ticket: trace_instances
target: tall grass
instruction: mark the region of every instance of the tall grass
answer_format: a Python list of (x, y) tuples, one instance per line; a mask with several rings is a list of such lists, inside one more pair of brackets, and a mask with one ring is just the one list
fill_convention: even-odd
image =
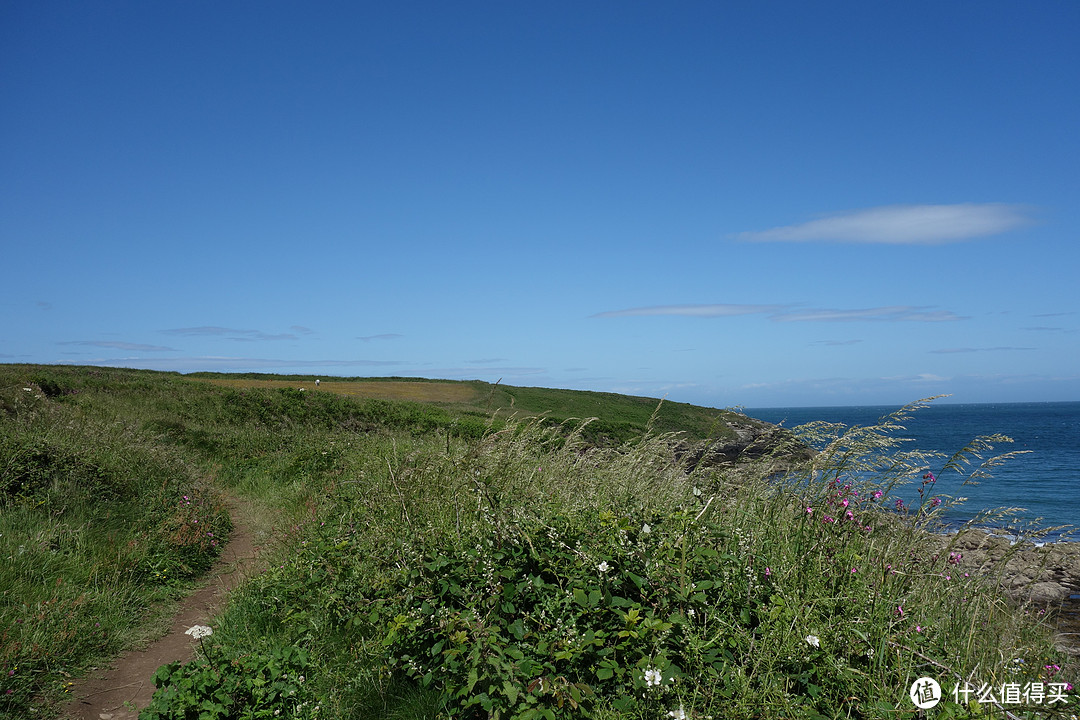
[[(584, 427), (561, 430), (536, 421), (513, 424), (477, 440), (447, 442), (433, 435), (363, 437), (338, 450), (333, 466), (310, 478), (324, 489), (305, 521), (290, 530), (280, 562), (235, 595), (215, 634), (221, 654), (234, 657), (295, 645), (311, 650), (305, 690), (279, 709), (302, 716), (317, 704), (321, 717), (899, 717), (915, 711), (907, 691), (918, 677), (934, 677), (946, 690), (942, 717), (980, 717), (988, 703), (951, 701), (950, 688), (1039, 683), (1061, 689), (1077, 676), (1075, 663), (1057, 649), (1038, 618), (1008, 605), (991, 578), (965, 576), (951, 563), (947, 543), (930, 531), (939, 508), (927, 493), (923, 507), (898, 512), (892, 493), (907, 483), (921, 484), (936, 458), (915, 452), (897, 453), (896, 441), (909, 407), (872, 429), (806, 428), (808, 440), (822, 448), (811, 464), (781, 477), (771, 461), (692, 470), (674, 459), (675, 436), (650, 436), (622, 448), (598, 448), (583, 441)], [(1029, 703), (1010, 712), (1050, 717), (1047, 706)]]
[(91, 408), (82, 402), (94, 392), (83, 386), (80, 400), (64, 401), (70, 396), (55, 376), (35, 377), (8, 369), (0, 385), (0, 567), (0, 715), (24, 718), (37, 703), (59, 700), (85, 665), (130, 643), (156, 607), (209, 567), (228, 534), (229, 519), (218, 493), (182, 455), (145, 434), (134, 419), (105, 411), (108, 398)]
[[(0, 376), (0, 555), (9, 561), (0, 571), (0, 694), (0, 710), (13, 718), (46, 713), (81, 666), (126, 644), (153, 607), (205, 567), (215, 551), (193, 528), (212, 521), (215, 539), (227, 528), (221, 490), (255, 500), (274, 523), (277, 541), (267, 569), (236, 589), (196, 662), (161, 670), (158, 693), (146, 716), (377, 718), (492, 717), (893, 718), (911, 716), (910, 685), (924, 675), (952, 686), (1077, 682), (1076, 663), (1057, 650), (1038, 615), (1007, 605), (992, 578), (965, 576), (951, 560), (948, 540), (932, 532), (942, 507), (926, 474), (959, 471), (973, 478), (996, 463), (987, 438), (946, 459), (904, 448), (903, 424), (918, 403), (867, 429), (812, 424), (794, 440), (818, 448), (812, 460), (795, 465), (784, 448), (758, 461), (709, 466), (690, 462), (684, 439), (662, 422), (634, 416), (631, 440), (588, 421), (554, 422), (550, 416), (509, 422), (411, 403), (351, 399), (293, 388), (221, 388), (173, 375), (112, 370), (1, 366)], [(953, 702), (950, 694), (935, 712), (941, 717), (981, 717), (988, 703)], [(1004, 708), (1019, 716), (1050, 716), (1047, 704)], [(913, 507), (896, 501), (909, 486), (922, 491)], [(1075, 710), (1076, 695), (1050, 709)]]

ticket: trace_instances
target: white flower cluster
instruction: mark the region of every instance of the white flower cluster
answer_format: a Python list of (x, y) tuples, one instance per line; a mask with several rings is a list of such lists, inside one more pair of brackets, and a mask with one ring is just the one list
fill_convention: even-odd
[(662, 681), (662, 674), (657, 668), (649, 668), (644, 672), (644, 677), (647, 687), (659, 686)]
[(809, 645), (816, 648), (820, 648), (820, 639), (815, 635), (809, 635), (804, 639)]
[(195, 640), (200, 640), (213, 634), (212, 627), (201, 625), (195, 625), (186, 630), (185, 634), (192, 636)]

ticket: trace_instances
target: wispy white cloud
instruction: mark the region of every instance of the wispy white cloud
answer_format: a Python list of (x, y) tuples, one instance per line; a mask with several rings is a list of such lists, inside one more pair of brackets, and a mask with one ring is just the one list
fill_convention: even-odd
[(76, 341), (62, 341), (57, 344), (64, 345), (74, 345), (123, 350), (124, 351), (165, 352), (172, 352), (176, 350), (170, 347), (136, 343), (113, 341), (87, 340), (80, 340)]
[(404, 337), (404, 335), (393, 333), (387, 333), (385, 334), (380, 334), (368, 336), (357, 337), (356, 339), (367, 342), (382, 340), (396, 340)]
[(248, 342), (286, 340), (297, 340), (297, 335), (293, 333), (282, 333), (272, 334), (257, 330), (228, 328), (217, 326), (199, 326), (201, 327), (179, 328), (161, 331), (166, 334), (189, 337), (202, 336), (217, 336), (231, 341)]
[(254, 372), (268, 370), (301, 371), (311, 369), (399, 367), (407, 364), (402, 360), (366, 360), (362, 359), (342, 360), (324, 360), (261, 358), (230, 356), (187, 356), (183, 357), (155, 358), (141, 357), (103, 358), (90, 360), (80, 359), (81, 364), (99, 365), (111, 367), (125, 367), (184, 372), (208, 371), (227, 372)]
[(987, 347), (977, 348), (967, 347), (936, 349), (928, 352), (935, 354), (956, 354), (986, 352), (1015, 351), (1033, 350), (1036, 348), (1026, 347), (1004, 346), (999, 346), (995, 347)]
[(924, 306), (887, 306), (881, 307), (854, 309), (795, 309), (771, 315), (771, 319), (780, 322), (853, 322), (857, 321), (914, 322), (939, 322), (966, 319), (948, 310), (937, 310)]
[(1030, 212), (1025, 206), (995, 203), (983, 204), (966, 203), (947, 205), (901, 205), (877, 207), (823, 217), (800, 224), (739, 233), (732, 237), (749, 242), (799, 242), (822, 241), (880, 244), (941, 244), (1000, 234), (1031, 223)]
[(655, 316), (677, 316), (707, 318), (730, 317), (757, 314), (762, 314), (777, 322), (848, 322), (863, 321), (896, 322), (939, 322), (967, 319), (947, 310), (937, 310), (927, 306), (890, 306), (849, 309), (803, 308), (793, 305), (708, 304), (704, 305), (671, 305), (643, 307), (595, 313), (592, 318), (609, 318)]
[(676, 316), (699, 317), (726, 317), (775, 312), (785, 307), (781, 305), (723, 304), (686, 304), (682, 305), (673, 305), (653, 306), (601, 312), (591, 316), (597, 318), (632, 317), (637, 316)]

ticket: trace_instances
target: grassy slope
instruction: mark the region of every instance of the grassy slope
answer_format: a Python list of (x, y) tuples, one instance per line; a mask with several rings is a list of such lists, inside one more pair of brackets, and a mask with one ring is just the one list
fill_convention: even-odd
[[(396, 378), (324, 378), (318, 389), (350, 397), (427, 403), (469, 416), (528, 417), (542, 415), (556, 422), (594, 418), (595, 431), (621, 441), (639, 434), (651, 425), (655, 432), (681, 432), (691, 440), (714, 439), (729, 439), (735, 435), (729, 424), (733, 419), (745, 424), (748, 420), (734, 412), (651, 398), (588, 391), (509, 386), (478, 381), (454, 381)], [(311, 376), (197, 373), (190, 376), (227, 387), (298, 388), (315, 391), (314, 380)]]
[[(383, 661), (409, 671), (407, 642), (435, 643), (437, 628), (415, 626), (416, 636), (387, 637), (395, 657), (379, 642), (399, 600), (407, 613), (414, 593), (424, 593), (426, 564), (451, 563), (462, 579), (445, 621), (469, 623), (463, 599), (490, 618), (489, 567), (521, 579), (539, 556), (552, 564), (543, 574), (584, 592), (569, 605), (560, 593), (522, 596), (539, 614), (575, 614), (580, 627), (630, 633), (611, 656), (613, 677), (597, 678), (592, 648), (578, 648), (565, 658), (534, 656), (535, 672), (558, 679), (576, 671), (590, 684), (614, 688), (603, 702), (638, 702), (632, 713), (661, 717), (681, 703), (717, 717), (895, 716), (906, 709), (900, 687), (912, 673), (940, 675), (934, 662), (991, 680), (1012, 677), (1002, 661), (1027, 656), (1030, 669), (1059, 661), (1037, 626), (1008, 613), (994, 592), (950, 580), (947, 558), (923, 547), (920, 513), (908, 524), (875, 509), (891, 502), (835, 485), (800, 486), (807, 495), (787, 499), (741, 470), (700, 468), (688, 476), (661, 441), (618, 448), (611, 442), (642, 433), (656, 409), (656, 401), (606, 394), (404, 379), (328, 380), (315, 392), (310, 377), (198, 375), (108, 369), (0, 365), (0, 555), (12, 559), (0, 576), (0, 717), (22, 717), (63, 695), (67, 676), (130, 641), (152, 606), (185, 586), (183, 576), (213, 555), (192, 531), (210, 518), (191, 509), (217, 507), (223, 486), (271, 509), (281, 529), (279, 566), (241, 590), (215, 628), (215, 652), (253, 662), (280, 663), (283, 648), (302, 647), (312, 657), (288, 660), (313, 679), (295, 691), (323, 704), (322, 717), (432, 717), (423, 708), (446, 698), (385, 677)], [(542, 427), (491, 433), (490, 416), (512, 411), (555, 419), (600, 416), (598, 438), (608, 449), (558, 442)], [(657, 430), (686, 430), (691, 439), (717, 436), (716, 411), (664, 402), (654, 424)], [(600, 560), (653, 579), (618, 596), (592, 595)], [(842, 445), (820, 456), (819, 478), (843, 477), (860, 469), (853, 451)], [(674, 677), (680, 666), (689, 672), (645, 701), (647, 667)], [(501, 701), (513, 705), (529, 684), (510, 665)], [(620, 627), (630, 611), (657, 624), (658, 636)], [(493, 625), (482, 658), (508, 650)], [(923, 461), (916, 456), (904, 473), (918, 477)], [(860, 522), (842, 521), (850, 500)], [(390, 615), (368, 615), (372, 598)], [(556, 697), (542, 686), (538, 703)], [(646, 523), (655, 529), (628, 542)], [(467, 682), (470, 665), (457, 665)]]

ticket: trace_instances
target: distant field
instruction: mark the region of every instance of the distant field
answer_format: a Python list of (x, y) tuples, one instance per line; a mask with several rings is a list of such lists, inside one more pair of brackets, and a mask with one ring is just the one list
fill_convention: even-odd
[(187, 377), (224, 387), (276, 389), (303, 388), (309, 392), (327, 392), (352, 398), (412, 402), (438, 405), (452, 412), (518, 418), (544, 416), (556, 422), (575, 419), (598, 418), (592, 425), (592, 431), (624, 440), (637, 435), (649, 426), (660, 432), (678, 431), (697, 439), (735, 436), (730, 424), (752, 424), (757, 422), (729, 411), (643, 397), (636, 397), (602, 392), (511, 386), (475, 380), (463, 381), (392, 378), (321, 378), (317, 390), (312, 376), (223, 375), (197, 372)]
[(479, 393), (474, 386), (460, 383), (383, 380), (363, 381), (347, 381), (321, 380), (317, 389), (313, 380), (306, 382), (291, 380), (234, 378), (213, 378), (206, 381), (216, 385), (237, 388), (303, 388), (308, 391), (330, 392), (344, 396), (433, 403), (473, 404), (480, 401)]

